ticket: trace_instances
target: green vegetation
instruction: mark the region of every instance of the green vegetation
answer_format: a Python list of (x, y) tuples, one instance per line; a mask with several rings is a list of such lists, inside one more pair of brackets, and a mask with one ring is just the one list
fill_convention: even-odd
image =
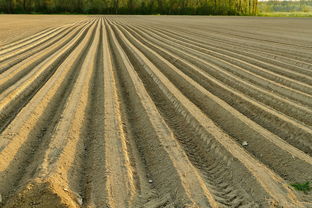
[(69, 13), (114, 14), (154, 14), (199, 15), (255, 15), (257, 11), (257, 0), (0, 0), (0, 13)]
[(293, 184), (290, 185), (293, 187), (297, 190), (300, 191), (304, 191), (302, 192), (306, 193), (312, 189), (310, 186), (310, 182), (306, 182), (302, 184), (299, 183)]
[(312, 12), (262, 12), (264, 13), (259, 13), (257, 16), (275, 17), (312, 17)]
[(312, 17), (312, 0), (302, 0), (298, 1), (266, 1), (258, 2), (258, 12), (259, 10), (258, 16), (263, 16), (284, 17)]

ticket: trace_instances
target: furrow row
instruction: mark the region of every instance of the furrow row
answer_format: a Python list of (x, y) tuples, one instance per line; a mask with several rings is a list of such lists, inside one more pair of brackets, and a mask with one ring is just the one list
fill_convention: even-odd
[[(83, 57), (90, 44), (94, 27), (93, 25), (77, 47), (61, 64), (56, 71), (40, 89), (25, 107), (20, 111), (12, 122), (1, 134), (1, 158), (3, 162), (1, 164), (1, 181), (2, 193), (6, 193), (9, 200), (6, 204), (9, 208), (19, 206), (19, 203), (32, 203), (36, 198), (40, 197), (39, 191), (47, 191), (47, 198), (50, 191), (44, 186), (51, 186), (45, 182), (38, 187), (30, 190), (35, 184), (31, 184), (39, 180), (28, 181), (31, 178), (38, 178), (39, 171), (41, 172), (47, 156), (57, 158), (55, 149), (50, 147), (50, 151), (54, 151), (54, 154), (44, 156), (46, 150), (49, 150), (49, 146), (53, 144), (53, 140), (52, 136), (56, 130), (57, 125), (63, 117), (62, 112), (66, 108), (69, 94), (76, 84), (80, 73), (79, 66), (83, 60), (77, 62), (80, 58), (84, 59)], [(45, 203), (49, 203), (48, 198), (37, 199)], [(28, 167), (25, 172), (21, 172), (20, 167)], [(16, 192), (28, 192), (24, 194), (16, 194)], [(33, 160), (36, 156), (39, 160)], [(27, 193), (26, 200), (24, 198)]]
[[(291, 166), (302, 164), (302, 167), (311, 168), (311, 158), (289, 145), (288, 145), (269, 131), (265, 131), (261, 126), (257, 125), (247, 118), (242, 115), (232, 107), (219, 98), (215, 96), (203, 88), (196, 82), (184, 74), (177, 68), (168, 61), (156, 53), (145, 47), (140, 42), (136, 42), (136, 46), (140, 48), (147, 57), (152, 60), (155, 65), (180, 89), (185, 93), (185, 95), (203, 111), (226, 131), (241, 143), (245, 140), (254, 143), (246, 148), (256, 148), (248, 150), (258, 158), (264, 161), (264, 163), (271, 163), (270, 168), (278, 170), (282, 177), (285, 173), (285, 163), (293, 163)], [(298, 177), (299, 174), (305, 178), (302, 179), (309, 179), (309, 174), (303, 176), (297, 168), (295, 168), (287, 173), (288, 180), (292, 180)], [(279, 150), (282, 157), (271, 158), (270, 154), (264, 152), (274, 150), (276, 155)], [(297, 155), (299, 160), (302, 160), (302, 162), (297, 163), (292, 159), (294, 155)], [(308, 143), (307, 145), (309, 154), (311, 151), (311, 147)], [(247, 133), (242, 131), (243, 128), (246, 131), (250, 131)], [(305, 141), (309, 142), (308, 136)], [(274, 145), (278, 146), (277, 151)], [(249, 134), (249, 138), (245, 137)], [(232, 121), (237, 120), (237, 123)], [(229, 116), (227, 120), (225, 118)], [(265, 157), (269, 157), (266, 160)]]
[[(302, 99), (307, 96), (311, 104), (311, 91), (312, 93), (311, 85), (307, 84), (276, 74), (264, 69), (258, 66), (262, 66), (258, 64), (257, 65), (246, 63), (242, 58), (238, 59), (232, 56), (227, 56), (226, 53), (222, 53), (210, 50), (202, 50), (197, 48), (191, 44), (185, 43), (181, 41), (177, 44), (173, 37), (171, 39), (174, 42), (170, 44), (175, 47), (179, 44), (183, 43), (183, 47), (188, 50), (194, 50), (204, 58), (212, 61), (211, 59), (221, 62), (222, 65), (228, 64), (231, 68), (227, 70), (234, 68), (231, 66), (235, 66), (238, 70), (233, 71), (232, 73), (235, 73), (242, 77), (246, 79), (250, 79), (255, 82), (260, 83), (268, 83), (269, 86), (272, 85), (271, 89), (279, 89), (279, 91), (284, 91), (290, 94), (295, 94), (295, 92), (306, 94), (306, 96), (303, 95)], [(171, 38), (166, 37), (164, 39), (167, 43)], [(290, 92), (295, 91), (292, 93)]]
[[(73, 23), (75, 24), (70, 24), (61, 26), (50, 30), (48, 29), (41, 32), (33, 37), (21, 40), (14, 43), (10, 44), (6, 47), (0, 49), (0, 53), (1, 57), (0, 61), (2, 61), (13, 55), (26, 51), (36, 46), (52, 37), (65, 30), (68, 28), (80, 25), (81, 24), (77, 24)], [(86, 21), (84, 22), (88, 22), (90, 21)]]
[[(170, 17), (167, 22), (161, 16), (155, 23), (148, 22), (159, 17), (95, 16), (75, 23), (48, 29), (18, 41), (0, 47), (0, 206), (6, 208), (27, 207), (48, 208), (52, 207), (79, 208), (109, 207), (115, 208), (224, 207), (312, 207), (312, 198), (310, 194), (297, 192), (290, 184), (312, 180), (312, 86), (310, 55), (308, 41), (289, 38), (281, 40), (264, 32), (264, 37), (254, 31), (244, 34), (238, 29), (226, 31), (224, 25), (213, 25), (209, 28), (199, 28), (207, 23), (205, 19), (199, 16), (197, 25), (190, 25), (194, 20), (185, 17)], [(182, 23), (171, 27), (177, 18), (190, 28), (182, 27)], [(305, 49), (293, 57), (301, 45)], [(282, 51), (286, 51), (285, 57), (280, 56)]]
[[(296, 68), (289, 68), (295, 70), (304, 71), (301, 73), (306, 73), (311, 76), (311, 71), (302, 69), (311, 69), (312, 67), (311, 62), (300, 61), (300, 57), (297, 57), (297, 54), (291, 54), (289, 55), (283, 51), (283, 52), (276, 53), (274, 49), (269, 50), (265, 47), (258, 47), (255, 43), (251, 44), (247, 44), (244, 42), (238, 42), (242, 40), (231, 40), (231, 37), (226, 38), (222, 38), (218, 35), (195, 33), (193, 31), (189, 31), (181, 30), (181, 28), (176, 28), (176, 30), (172, 30), (172, 27), (168, 28), (152, 26), (148, 26), (149, 27), (159, 30), (164, 34), (173, 34), (177, 40), (182, 39), (183, 41), (187, 40), (191, 40), (191, 43), (197, 45), (201, 43), (199, 46), (206, 48), (207, 46), (211, 46), (223, 48), (226, 50), (229, 50), (239, 54), (246, 54), (250, 57), (254, 57), (261, 60), (261, 59), (265, 58), (265, 62), (273, 64), (279, 66), (288, 68), (291, 66)], [(148, 25), (138, 25), (145, 27)]]
[(133, 131), (136, 144), (137, 143), (140, 154), (144, 156), (144, 160), (150, 173), (150, 177), (155, 181), (155, 188), (158, 190), (161, 197), (174, 197), (176, 206), (194, 205), (206, 207), (216, 207), (217, 204), (210, 192), (204, 184), (199, 174), (189, 162), (185, 154), (180, 148), (175, 139), (172, 132), (163, 119), (152, 100), (148, 94), (133, 66), (117, 40), (115, 33), (110, 29), (110, 25), (107, 24), (110, 41), (117, 66), (117, 75), (126, 91), (125, 101), (128, 101), (129, 109), (128, 113), (133, 119), (130, 125), (134, 127)]
[[(205, 31), (201, 30), (203, 29), (198, 28), (194, 28), (192, 31), (203, 35), (204, 36), (210, 35), (216, 37), (227, 39), (238, 43), (245, 44), (249, 46), (255, 46), (260, 49), (264, 51), (271, 52), (273, 52), (277, 54), (282, 55), (284, 54), (291, 57), (295, 57), (300, 60), (310, 62), (311, 60), (311, 54), (310, 49), (309, 42), (305, 42), (305, 44), (309, 47), (300, 47), (293, 45), (289, 40), (288, 44), (277, 44), (271, 41), (266, 41), (261, 38), (250, 39), (244, 34), (237, 35), (233, 34), (228, 34), (228, 32), (224, 29), (219, 31), (213, 32), (209, 31), (211, 30)], [(182, 29), (180, 26), (180, 30)]]
[[(158, 64), (163, 60), (160, 56), (146, 48), (144, 49), (143, 50), (144, 46), (139, 42), (135, 42), (125, 39), (124, 40), (124, 47), (127, 48), (131, 47), (128, 52), (128, 54), (132, 56), (133, 57), (142, 57), (142, 60), (145, 56), (149, 58), (145, 58), (143, 64), (142, 61), (137, 63), (136, 68), (136, 69), (141, 68), (138, 66), (140, 66), (144, 68), (144, 70), (148, 70), (149, 66), (153, 68), (153, 73), (152, 72), (148, 72), (149, 76), (153, 77), (151, 79), (161, 88), (161, 84), (159, 80), (157, 79), (160, 79), (155, 77), (151, 74), (155, 73), (156, 73), (160, 76), (164, 76), (165, 75), (161, 75), (158, 69), (162, 69), (162, 73), (167, 72), (166, 75), (169, 76), (168, 73), (172, 73), (173, 74), (175, 72), (171, 72), (173, 67), (174, 68), (171, 64), (171, 69), (165, 66), (165, 64)], [(196, 94), (201, 97), (202, 101), (204, 99), (206, 104), (207, 102), (211, 108), (211, 104), (213, 104), (206, 99), (205, 98), (207, 95), (206, 96), (202, 95), (202, 97), (198, 91), (202, 91), (199, 86), (194, 83), (187, 81), (187, 78), (184, 78), (184, 82), (180, 79), (180, 78), (181, 74), (180, 76), (176, 74), (170, 77), (171, 81), (172, 81), (172, 77), (176, 78), (177, 81), (179, 79), (182, 81), (178, 84), (175, 80), (173, 83), (181, 90), (185, 92), (188, 88), (192, 88), (192, 85), (195, 85), (196, 87), (192, 89), (192, 92), (188, 92), (185, 94)], [(194, 116), (199, 115), (201, 111), (196, 107), (195, 107), (193, 103), (193, 108), (189, 109), (188, 110), (194, 109), (193, 113), (188, 114), (185, 112), (182, 111), (184, 110), (179, 109), (181, 114), (185, 116), (186, 116), (185, 121), (186, 122), (192, 120), (190, 117)], [(309, 168), (310, 164), (309, 163), (309, 158), (305, 158), (306, 156), (300, 152), (295, 149), (292, 149), (295, 154), (300, 155), (301, 159), (299, 159), (300, 163), (304, 166), (308, 168)], [(164, 86), (162, 90), (167, 91), (170, 89), (168, 79), (165, 83), (169, 85)], [(186, 101), (188, 100), (179, 101), (175, 101), (171, 100), (171, 102), (176, 103), (181, 103), (185, 105), (187, 105), (184, 103), (190, 103)], [(200, 129), (200, 125), (204, 125), (209, 122), (205, 122), (207, 123), (203, 123), (197, 124), (199, 125), (193, 124), (193, 125)], [(203, 115), (201, 117), (197, 117), (197, 119), (207, 119), (207, 117)], [(281, 150), (282, 154), (288, 154), (290, 155), (286, 157), (288, 157), (292, 155), (285, 151)], [(246, 165), (249, 163), (246, 161), (242, 161), (242, 165)], [(171, 96), (179, 94), (176, 90), (175, 92), (171, 94)], [(148, 59), (149, 59), (155, 64), (153, 67), (152, 63), (149, 63)], [(139, 48), (137, 49), (133, 48), (132, 44)], [(181, 83), (183, 83), (183, 88), (180, 88)], [(146, 86), (148, 90), (149, 89), (154, 89), (150, 87)], [(128, 38), (132, 39), (128, 34), (127, 37)], [(239, 115), (237, 119), (242, 119)], [(289, 162), (286, 158), (284, 162)], [(120, 36), (123, 37), (123, 35), (119, 32)], [(196, 113), (195, 114), (194, 110), (198, 109)], [(190, 99), (194, 102), (194, 98)], [(309, 176), (307, 175), (304, 177), (308, 178)], [(227, 151), (231, 151), (227, 148), (226, 149)], [(141, 52), (138, 52), (138, 51), (140, 48)], [(255, 131), (251, 129), (250, 127), (250, 131)], [(119, 30), (116, 27), (115, 30)], [(170, 66), (169, 62), (167, 64)], [(141, 73), (145, 73), (147, 72), (143, 72)], [(199, 139), (201, 138), (197, 138), (195, 139)], [(157, 68), (155, 67), (156, 64)], [(185, 83), (188, 82), (189, 84)], [(289, 144), (288, 147), (290, 147)], [(178, 72), (177, 70), (176, 73)], [(302, 159), (303, 161), (300, 160)]]
[[(182, 38), (180, 33), (177, 37), (177, 34), (172, 32), (167, 32), (158, 28), (152, 27), (153, 32), (157, 31), (157, 35), (167, 38), (171, 36), (173, 41), (178, 42), (189, 43), (189, 47), (196, 49), (203, 52), (207, 51), (207, 54), (211, 50), (245, 61), (251, 64), (256, 65), (261, 67), (267, 71), (271, 71), (278, 74), (309, 84), (311, 84), (311, 78), (312, 74), (311, 71), (300, 68), (295, 65), (290, 64), (286, 64), (282, 62), (272, 59), (272, 55), (269, 57), (263, 56), (263, 53), (261, 53), (257, 50), (250, 51), (246, 50), (242, 50), (242, 46), (238, 47), (234, 47), (233, 44), (227, 44), (226, 42), (210, 40), (205, 42), (202, 42), (197, 39), (196, 41), (192, 38), (188, 37), (187, 39), (184, 35)], [(305, 77), (302, 73), (306, 75), (311, 77)], [(207, 36), (206, 39), (210, 39)], [(152, 28), (148, 27), (144, 26), (147, 28)]]
[[(169, 44), (163, 44), (159, 42), (155, 42), (156, 45), (150, 43), (143, 40), (145, 44), (151, 47), (164, 57), (168, 59), (171, 63), (180, 69), (186, 74), (191, 77), (209, 91), (221, 98), (247, 116), (252, 120), (254, 120), (261, 125), (267, 128), (295, 146), (307, 152), (306, 153), (311, 154), (311, 145), (310, 140), (312, 132), (310, 128), (303, 125), (288, 118), (283, 115), (271, 110), (271, 109), (250, 100), (250, 98), (230, 88), (236, 85), (236, 88), (241, 89), (243, 94), (244, 93), (249, 91), (249, 95), (258, 95), (259, 101), (261, 101), (267, 97), (259, 94), (259, 91), (253, 92), (251, 90), (252, 85), (245, 87), (246, 83), (239, 83), (239, 79), (232, 81), (225, 82), (223, 80), (228, 79), (229, 75), (225, 75), (224, 77), (220, 76), (220, 71), (209, 69), (206, 71), (224, 82), (220, 82), (213, 78), (197, 67), (195, 65), (206, 68), (209, 63), (205, 62), (201, 65), (198, 64), (203, 61), (194, 56), (188, 57), (184, 55), (186, 53), (174, 48), (166, 46)], [(291, 105), (287, 108), (287, 103), (280, 102), (284, 100), (277, 100), (284, 105), (281, 106), (284, 108), (279, 108), (287, 114), (293, 115), (300, 120), (304, 120), (307, 124), (311, 125), (311, 110), (307, 108), (303, 109), (297, 109), (295, 105)], [(278, 108), (278, 103), (273, 103), (271, 99), (266, 102)], [(166, 48), (172, 52), (180, 55), (179, 57), (169, 52), (164, 49), (160, 49), (159, 46)], [(191, 64), (183, 60), (189, 61), (194, 64)], [(216, 68), (213, 64), (211, 67)], [(230, 87), (226, 87), (227, 84)]]
[[(66, 36), (69, 34), (72, 34), (72, 31), (79, 31), (79, 27), (80, 28), (88, 24), (86, 22), (85, 24), (77, 25), (76, 27), (72, 27), (68, 28), (64, 31), (54, 37), (50, 38), (46, 41), (42, 43), (38, 46), (34, 48), (22, 53), (12, 57), (0, 63), (0, 75), (1, 77), (6, 76), (2, 74), (9, 69), (10, 69), (11, 72), (14, 68), (12, 67), (14, 66), (21, 63), (22, 61), (25, 65), (28, 62), (35, 63), (37, 62), (33, 62), (28, 59), (29, 57), (33, 58), (38, 56), (38, 53), (43, 53), (52, 46), (52, 49), (54, 45), (59, 45), (58, 42), (59, 41), (63, 39), (67, 40)], [(27, 58), (27, 62), (25, 61)], [(73, 37), (76, 35), (72, 36)]]
[[(73, 39), (65, 39), (60, 42), (61, 46), (56, 46), (56, 51), (54, 47), (50, 52), (45, 58), (44, 54), (38, 54), (39, 58), (39, 64), (33, 67), (32, 60), (27, 60), (25, 65), (26, 69), (22, 67), (24, 63), (21, 63), (21, 66), (17, 65), (15, 69), (9, 70), (11, 72), (2, 78), (1, 83), (0, 106), (0, 116), (1, 124), (0, 131), (2, 131), (11, 121), (15, 116), (29, 101), (44, 84), (55, 72), (58, 67), (71, 52), (76, 50), (76, 47), (86, 34), (87, 27), (79, 32)], [(39, 56), (43, 55), (43, 57)]]

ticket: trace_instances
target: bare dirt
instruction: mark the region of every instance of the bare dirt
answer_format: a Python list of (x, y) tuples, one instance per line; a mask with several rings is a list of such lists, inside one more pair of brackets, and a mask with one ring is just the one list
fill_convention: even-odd
[[(38, 26), (35, 30), (25, 29), (38, 24), (29, 17), (28, 27), (21, 26), (21, 30), (30, 37), (15, 36), (18, 41), (3, 44), (0, 48), (0, 207), (11, 208), (25, 208), (132, 207), (156, 208), (161, 207), (283, 207), (287, 208), (312, 207), (312, 193), (295, 190), (290, 184), (312, 182), (312, 31), (310, 19), (297, 18), (151, 16), (102, 16), (92, 17), (80, 16), (62, 20), (61, 16), (42, 16), (48, 28)], [(0, 28), (13, 27), (11, 34), (18, 34), (18, 29), (11, 26), (20, 16), (6, 16), (6, 25), (1, 22)], [(1, 36), (0, 41), (9, 42), (6, 36)], [(54, 24), (52, 18), (60, 18), (60, 22)]]
[(65, 25), (66, 24), (77, 22), (81, 20), (86, 19), (86, 16), (82, 15), (8, 15), (0, 14), (0, 45), (21, 39), (32, 35), (39, 32), (43, 31), (47, 29)]

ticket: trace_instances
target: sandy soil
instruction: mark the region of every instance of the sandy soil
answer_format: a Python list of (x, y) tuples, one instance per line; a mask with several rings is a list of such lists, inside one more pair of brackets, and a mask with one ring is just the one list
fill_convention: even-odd
[(114, 208), (133, 207), (157, 208), (186, 207), (285, 207), (289, 208), (312, 207), (312, 194), (295, 190), (290, 184), (312, 181), (312, 42), (312, 30), (309, 19), (298, 18), (215, 17), (117, 16), (104, 16), (76, 20), (76, 24), (63, 23), (15, 42), (0, 46), (0, 181), (1, 207), (10, 208), (23, 207), (47, 208), (110, 207)]
[(23, 38), (52, 27), (55, 27), (76, 22), (82, 20), (87, 17), (83, 15), (5, 15), (1, 14), (0, 17), (0, 45), (21, 39)]

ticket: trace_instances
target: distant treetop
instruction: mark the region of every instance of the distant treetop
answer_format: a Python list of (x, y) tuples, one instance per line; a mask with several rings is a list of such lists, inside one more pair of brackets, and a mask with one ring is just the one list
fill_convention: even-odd
[(252, 15), (257, 13), (257, 0), (0, 0), (0, 12), (5, 13), (79, 13), (102, 14), (151, 14), (196, 15)]

